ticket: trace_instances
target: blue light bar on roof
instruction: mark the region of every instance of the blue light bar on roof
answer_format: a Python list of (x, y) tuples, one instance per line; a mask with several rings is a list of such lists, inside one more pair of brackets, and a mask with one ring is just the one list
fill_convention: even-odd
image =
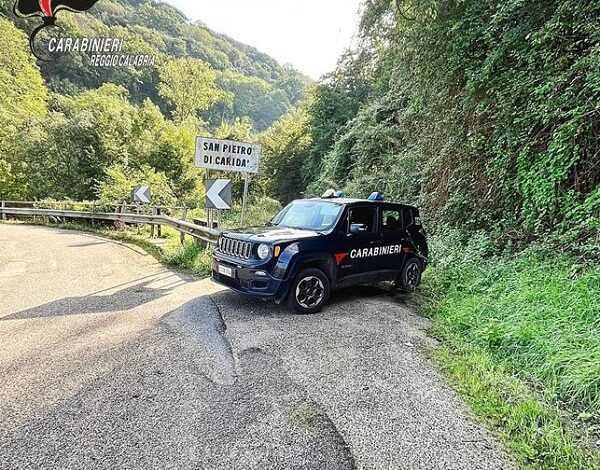
[(384, 201), (384, 194), (380, 192), (373, 192), (368, 198), (369, 201)]

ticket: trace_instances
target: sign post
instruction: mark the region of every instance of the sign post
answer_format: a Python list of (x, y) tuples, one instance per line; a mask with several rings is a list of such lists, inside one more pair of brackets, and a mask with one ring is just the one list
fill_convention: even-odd
[(226, 210), (230, 210), (232, 205), (232, 181), (223, 179), (215, 180), (208, 179), (206, 185), (206, 208), (211, 209)]
[(261, 146), (256, 144), (226, 140), (198, 137), (196, 144), (196, 150), (195, 163), (197, 167), (212, 170), (229, 172), (252, 173), (258, 173), (261, 154)]
[[(137, 215), (140, 215), (140, 204), (149, 204), (151, 201), (151, 190), (149, 186), (141, 185), (136, 185), (132, 190), (132, 198), (134, 205), (135, 203), (136, 211)], [(138, 223), (137, 228), (137, 233), (140, 234), (140, 226)]]
[(245, 224), (245, 220), (247, 205), (248, 196), (249, 182), (249, 175), (247, 172), (245, 175), (244, 187), (243, 196), (243, 202), (242, 207), (241, 218), (240, 222), (241, 228), (244, 228)]
[[(241, 219), (241, 225), (244, 226), (248, 201), (249, 175), (259, 173), (260, 160), (262, 149), (260, 145), (243, 142), (200, 137), (198, 136), (196, 146), (195, 165), (200, 168), (207, 169), (207, 182), (210, 181), (208, 177), (208, 171), (213, 170), (228, 172), (245, 173), (244, 189)], [(230, 200), (227, 208), (222, 208), (215, 205), (214, 208), (220, 210), (226, 210), (231, 209), (231, 202)], [(212, 215), (208, 203), (208, 184), (207, 186), (207, 208), (209, 216)]]

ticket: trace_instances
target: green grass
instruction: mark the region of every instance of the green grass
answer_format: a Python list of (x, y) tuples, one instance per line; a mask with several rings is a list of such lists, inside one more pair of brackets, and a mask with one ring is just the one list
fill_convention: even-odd
[(424, 312), (433, 319), (432, 332), (446, 345), (434, 354), (434, 358), (451, 382), (470, 404), (475, 412), (498, 431), (521, 465), (539, 468), (600, 468), (600, 458), (593, 448), (600, 437), (600, 266), (582, 264), (569, 255), (541, 248), (533, 248), (516, 256), (484, 256), (491, 246), (475, 238), (469, 247), (448, 243), (433, 243), (435, 263), (425, 279), (422, 303)]
[(183, 246), (176, 239), (171, 239), (165, 246), (160, 261), (169, 266), (189, 271), (201, 275), (208, 276), (211, 271), (211, 263), (212, 249), (199, 244), (194, 241), (186, 241)]

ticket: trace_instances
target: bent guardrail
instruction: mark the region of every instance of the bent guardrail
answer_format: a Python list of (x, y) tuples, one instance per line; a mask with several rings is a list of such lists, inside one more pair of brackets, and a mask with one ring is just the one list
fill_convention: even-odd
[(205, 227), (171, 217), (162, 215), (148, 215), (124, 213), (108, 213), (76, 211), (41, 209), (7, 207), (3, 203), (0, 207), (0, 215), (4, 219), (8, 216), (63, 218), (97, 220), (118, 221), (129, 224), (165, 225), (173, 228), (183, 234), (185, 234), (206, 242), (214, 244), (221, 233), (220, 230)]

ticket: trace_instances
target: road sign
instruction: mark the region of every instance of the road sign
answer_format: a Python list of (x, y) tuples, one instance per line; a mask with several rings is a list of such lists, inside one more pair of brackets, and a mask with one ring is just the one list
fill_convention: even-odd
[(132, 193), (132, 198), (135, 203), (142, 203), (146, 204), (151, 202), (151, 189), (147, 186), (141, 185), (137, 185), (139, 186), (134, 187)]
[(221, 180), (207, 180), (206, 189), (206, 208), (211, 209), (230, 210), (232, 205), (232, 187), (231, 180), (219, 179)]
[(197, 137), (195, 163), (197, 167), (209, 170), (214, 170), (230, 172), (253, 173), (258, 173), (261, 154), (262, 149), (260, 145), (234, 141)]

